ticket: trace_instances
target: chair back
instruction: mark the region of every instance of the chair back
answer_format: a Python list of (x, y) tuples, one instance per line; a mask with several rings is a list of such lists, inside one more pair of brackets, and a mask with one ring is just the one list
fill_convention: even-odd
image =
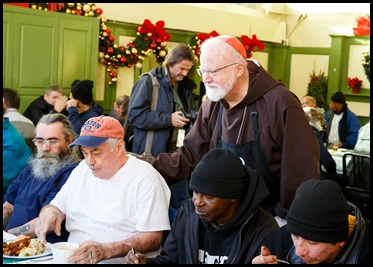
[(343, 176), (347, 181), (347, 186), (343, 187), (343, 192), (347, 200), (348, 201), (356, 205), (359, 209), (364, 217), (370, 220), (370, 156), (361, 154), (353, 153), (346, 153), (343, 156), (342, 164), (343, 162)]
[(347, 153), (343, 155), (342, 167), (343, 165), (343, 176), (347, 181), (349, 186), (358, 188), (366, 190), (370, 192), (370, 157), (369, 155), (354, 153)]

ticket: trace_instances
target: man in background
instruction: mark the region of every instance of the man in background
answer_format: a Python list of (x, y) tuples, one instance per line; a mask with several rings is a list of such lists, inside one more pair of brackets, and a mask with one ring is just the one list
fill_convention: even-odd
[[(157, 106), (155, 110), (151, 110), (153, 86), (152, 80), (149, 75), (143, 75), (135, 84), (132, 89), (129, 105), (128, 118), (134, 132), (132, 152), (139, 154), (144, 153), (146, 145), (148, 131), (154, 131), (154, 135), (151, 147), (151, 153), (154, 157), (163, 152), (173, 152), (182, 145), (188, 129), (184, 129), (184, 127), (189, 128), (190, 119), (185, 116), (193, 110), (197, 111), (192, 90), (190, 88), (190, 83), (195, 83), (186, 77), (193, 65), (195, 60), (195, 56), (192, 50), (186, 44), (179, 44), (173, 47), (167, 55), (163, 66), (157, 67), (150, 71), (157, 79), (159, 83)], [(189, 198), (188, 181), (184, 180), (169, 184), (171, 191), (171, 207), (178, 209), (183, 201)]]
[(46, 114), (53, 113), (61, 113), (67, 116), (67, 111), (65, 110), (67, 102), (67, 97), (63, 95), (63, 92), (60, 86), (56, 85), (51, 85), (46, 89), (44, 94), (36, 99), (32, 102), (30, 104), (25, 111), (23, 115), (28, 118), (36, 125), (42, 116)]
[(33, 122), (29, 119), (20, 113), (19, 114), (20, 102), (20, 97), (17, 91), (11, 88), (3, 88), (3, 105), (6, 110), (4, 117), (8, 117), (9, 120), (25, 139), (29, 138), (33, 138), (35, 134), (35, 126)]
[(301, 102), (302, 103), (302, 107), (311, 107), (316, 109), (317, 110), (318, 118), (319, 123), (320, 121), (321, 129), (318, 130), (323, 133), (324, 133), (327, 125), (324, 116), (324, 109), (316, 106), (318, 105), (317, 104), (316, 99), (312, 96), (307, 96), (304, 96)]
[(86, 121), (91, 118), (102, 115), (104, 110), (102, 106), (94, 102), (93, 97), (93, 90), (94, 82), (91, 80), (76, 80), (72, 83), (72, 87), (70, 93), (70, 98), (67, 103), (68, 117), (72, 124), (77, 135), (79, 135), (81, 128)]
[(338, 140), (338, 147), (340, 148), (353, 149), (357, 142), (358, 134), (361, 124), (356, 114), (351, 111), (348, 107), (345, 96), (342, 92), (338, 91), (331, 96), (329, 106), (329, 110), (325, 114), (325, 118), (327, 125), (325, 137), (324, 141), (328, 146)]

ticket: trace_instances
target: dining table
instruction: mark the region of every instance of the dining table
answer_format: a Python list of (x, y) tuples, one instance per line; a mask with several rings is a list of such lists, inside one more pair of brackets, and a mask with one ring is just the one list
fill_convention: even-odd
[[(3, 264), (53, 264), (53, 259), (51, 251), (50, 253), (47, 252), (42, 255), (34, 257), (22, 257), (18, 258), (17, 256), (7, 256), (3, 254)], [(9, 242), (17, 238), (18, 237), (5, 231), (3, 231), (3, 242)], [(47, 242), (47, 246), (51, 244), (48, 244)]]
[[(336, 152), (332, 149), (328, 149), (329, 152), (334, 160), (336, 164), (336, 170), (337, 174), (343, 174), (343, 155), (347, 153), (353, 153), (353, 150), (346, 149), (342, 148), (338, 148)], [(351, 159), (350, 157), (346, 157), (346, 164), (348, 164), (348, 163)]]

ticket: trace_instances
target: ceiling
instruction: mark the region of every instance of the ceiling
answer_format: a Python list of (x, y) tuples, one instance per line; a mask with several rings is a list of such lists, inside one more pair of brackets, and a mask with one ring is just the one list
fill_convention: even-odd
[(237, 5), (244, 6), (249, 8), (258, 9), (263, 9), (267, 13), (274, 13), (286, 15), (299, 14), (363, 14), (370, 14), (370, 3), (313, 3), (234, 3)]

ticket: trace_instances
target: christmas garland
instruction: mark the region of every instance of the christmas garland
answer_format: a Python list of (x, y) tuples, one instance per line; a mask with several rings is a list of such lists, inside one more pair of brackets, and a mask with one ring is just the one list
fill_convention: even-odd
[(92, 3), (30, 3), (28, 7), (35, 9), (58, 12), (83, 16), (96, 17), (100, 19), (99, 48), (99, 61), (107, 66), (106, 70), (108, 75), (110, 78), (109, 84), (117, 82), (117, 74), (116, 70), (120, 67), (126, 67), (130, 68), (134, 65), (138, 68), (142, 68), (142, 62), (146, 56), (152, 53), (156, 56), (157, 63), (162, 64), (168, 51), (167, 47), (167, 41), (171, 38), (164, 28), (164, 21), (158, 21), (154, 26), (148, 19), (144, 19), (143, 25), (137, 28), (137, 37), (129, 42), (126, 47), (114, 43), (115, 38), (111, 34), (111, 29), (106, 24), (106, 18), (102, 17), (103, 10)]
[[(245, 50), (246, 50), (247, 58), (251, 58), (252, 56), (252, 52), (257, 51), (261, 51), (265, 49), (265, 45), (258, 39), (257, 38), (255, 34), (253, 34), (251, 39), (246, 35), (242, 35), (240, 39), (240, 40), (244, 46)], [(192, 50), (196, 56), (198, 59), (200, 55), (200, 48), (203, 42), (207, 39), (211, 37), (215, 37), (220, 35), (214, 30), (207, 34), (205, 33), (200, 33), (198, 34), (189, 41), (189, 46)]]
[(364, 51), (362, 54), (362, 65), (364, 69), (364, 71), (369, 82), (370, 82), (370, 51)]

